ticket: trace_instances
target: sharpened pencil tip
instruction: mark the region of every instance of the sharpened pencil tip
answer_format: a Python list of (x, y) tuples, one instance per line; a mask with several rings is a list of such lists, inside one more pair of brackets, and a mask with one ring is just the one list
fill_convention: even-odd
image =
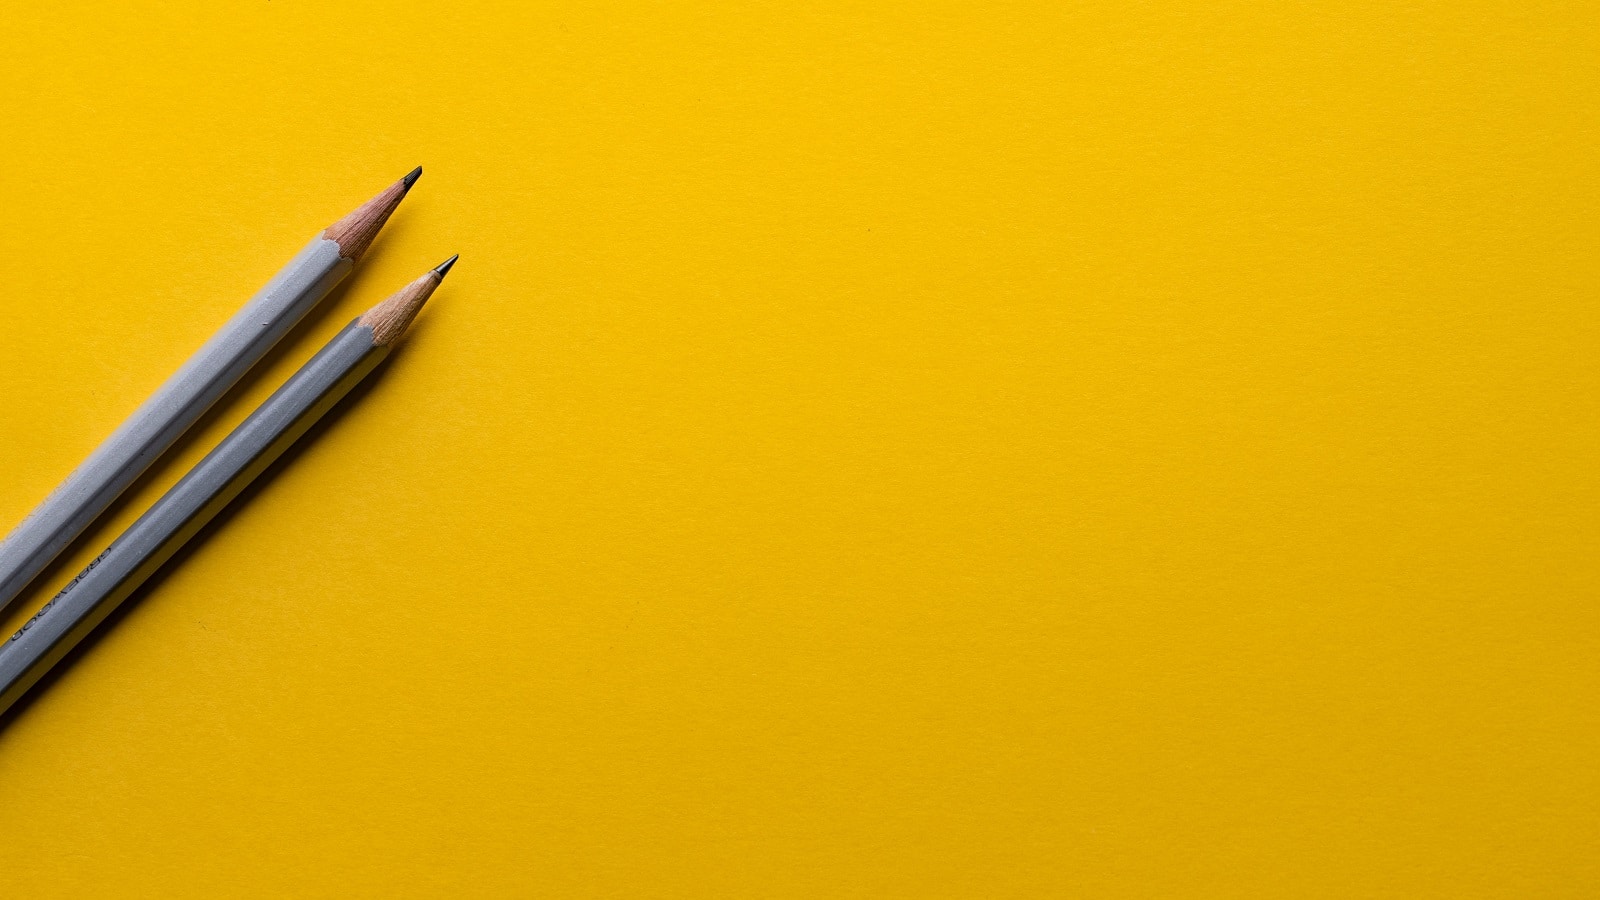
[(341, 256), (354, 262), (359, 260), (380, 230), (420, 176), (423, 169), (419, 166), (397, 182), (391, 184), (376, 196), (325, 230), (323, 236), (339, 244)]
[(434, 274), (438, 276), (441, 280), (445, 277), (459, 258), (459, 254), (456, 254), (451, 257), (433, 269)]
[(375, 306), (356, 320), (358, 324), (371, 327), (373, 331), (373, 344), (383, 346), (390, 344), (406, 331), (417, 314), (441, 282), (440, 269), (447, 270), (457, 257), (453, 257), (438, 268), (428, 271), (394, 295)]

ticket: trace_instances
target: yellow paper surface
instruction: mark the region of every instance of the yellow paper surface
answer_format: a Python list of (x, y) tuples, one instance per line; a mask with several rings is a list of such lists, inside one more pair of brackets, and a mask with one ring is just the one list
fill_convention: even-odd
[(1597, 7), (1580, 3), (384, 3), (178, 2), (8, 4), (1, 23), (0, 529), (19, 519), (311, 236), (417, 163), (427, 172), (350, 281), (4, 623), (13, 628), (348, 320), (453, 252), (463, 259), (377, 383), (180, 562), (0, 736), (0, 859), (5, 897), (439, 896), (658, 897), (1550, 897), (1591, 895), (1600, 876), (1597, 342)]

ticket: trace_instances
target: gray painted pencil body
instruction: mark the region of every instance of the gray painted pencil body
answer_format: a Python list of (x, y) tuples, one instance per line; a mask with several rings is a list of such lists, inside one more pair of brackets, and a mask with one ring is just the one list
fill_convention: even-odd
[(436, 269), (346, 327), (41, 610), (0, 647), (0, 712), (4, 712), (53, 666), (382, 361), (443, 276)]
[(334, 287), (345, 277), (420, 173), (418, 169), (315, 238), (75, 470), (0, 545), (0, 608), (2, 612), (32, 581)]

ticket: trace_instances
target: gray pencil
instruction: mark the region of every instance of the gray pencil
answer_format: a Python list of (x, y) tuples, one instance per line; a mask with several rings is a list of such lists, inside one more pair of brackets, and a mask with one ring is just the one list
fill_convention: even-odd
[(388, 355), (393, 342), (402, 334), (456, 260), (454, 256), (348, 325), (7, 641), (0, 648), (0, 712), (4, 712), (38, 680)]
[(422, 172), (419, 167), (316, 237), (73, 472), (0, 545), (0, 612), (4, 611), (41, 572), (333, 288), (347, 275)]

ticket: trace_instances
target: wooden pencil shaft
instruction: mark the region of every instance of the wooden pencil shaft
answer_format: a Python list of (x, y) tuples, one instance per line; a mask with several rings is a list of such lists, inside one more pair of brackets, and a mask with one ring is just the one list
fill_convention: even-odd
[(337, 242), (320, 235), (311, 242), (75, 470), (75, 471), (0, 544), (0, 611), (5, 608), (66, 547), (289, 331), (292, 327), (350, 271), (352, 263), (341, 256)]
[(0, 647), (0, 713), (4, 711), (134, 591), (387, 356), (390, 345), (374, 343), (372, 327), (357, 320), (342, 331), (66, 587)]
[(4, 611), (44, 569), (197, 421), (225, 393), (346, 276), (420, 174), (420, 168), (388, 188), (312, 240), (283, 269), (106, 440), (0, 544), (0, 612)]

